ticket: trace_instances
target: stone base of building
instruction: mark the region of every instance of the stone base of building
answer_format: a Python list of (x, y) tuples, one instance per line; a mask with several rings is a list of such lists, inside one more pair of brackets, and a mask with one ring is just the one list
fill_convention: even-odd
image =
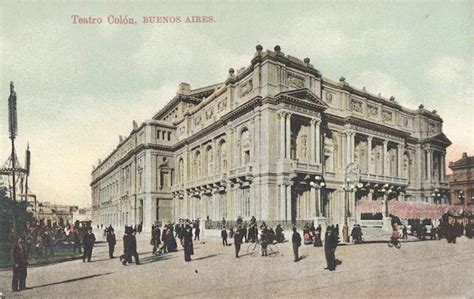
[(391, 218), (392, 217), (383, 217), (382, 223), (383, 222), (382, 226), (383, 230), (388, 232), (392, 231)]

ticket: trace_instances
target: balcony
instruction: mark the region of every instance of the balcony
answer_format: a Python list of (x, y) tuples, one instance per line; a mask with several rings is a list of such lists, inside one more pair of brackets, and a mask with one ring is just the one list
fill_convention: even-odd
[(303, 162), (301, 162), (297, 160), (293, 160), (291, 164), (291, 166), (292, 170), (296, 172), (309, 173), (321, 173), (322, 171), (322, 169), (321, 164), (315, 164)]
[(247, 166), (243, 166), (235, 168), (230, 171), (230, 176), (231, 178), (245, 176), (252, 176), (253, 174), (253, 167), (249, 165), (245, 165)]
[(361, 174), (360, 177), (361, 177), (361, 181), (365, 181), (370, 182), (384, 184), (386, 183), (390, 184), (403, 185), (408, 185), (408, 180), (407, 178), (397, 177), (387, 176), (375, 174)]

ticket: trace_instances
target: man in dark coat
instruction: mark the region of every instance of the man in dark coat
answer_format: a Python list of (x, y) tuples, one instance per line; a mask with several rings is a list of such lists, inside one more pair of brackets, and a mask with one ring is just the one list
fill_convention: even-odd
[(296, 227), (293, 227), (292, 243), (293, 247), (294, 257), (294, 262), (297, 262), (299, 259), (299, 255), (298, 251), (300, 246), (301, 246), (301, 236), (297, 231)]
[(326, 230), (325, 237), (324, 247), (327, 264), (326, 270), (334, 271), (336, 267), (335, 251), (337, 244), (337, 238), (335, 230), (332, 227), (328, 226)]
[(198, 240), (199, 242), (200, 238), (200, 231), (199, 222), (195, 227), (195, 235), (194, 239), (195, 241)]
[(12, 283), (12, 291), (16, 292), (26, 289), (27, 267), (28, 263), (28, 254), (27, 250), (26, 245), (22, 237), (17, 237), (15, 244), (12, 251), (13, 272)]
[(81, 243), (79, 231), (79, 229), (78, 227), (74, 227), (73, 236), (73, 243), (74, 241), (73, 248), (73, 253), (77, 252), (76, 251), (76, 249), (78, 250), (79, 254), (82, 254)]
[(241, 232), (242, 236), (245, 240), (245, 243), (248, 243), (249, 242), (248, 237), (248, 232), (247, 227), (245, 224), (244, 227), (243, 227)]
[(135, 235), (133, 233), (133, 229), (130, 227), (126, 227), (126, 229), (125, 233), (126, 233), (123, 238), (124, 248), (124, 258), (122, 262), (123, 265), (125, 265), (132, 262), (132, 256), (134, 257), (136, 265), (139, 265), (139, 257), (137, 251), (137, 244)]
[(243, 239), (244, 233), (243, 235), (243, 230), (240, 228), (238, 228), (234, 236), (235, 254), (236, 258), (239, 258), (239, 254), (241, 247), (241, 246)]
[(84, 235), (82, 243), (83, 243), (84, 254), (83, 255), (83, 261), (84, 263), (87, 257), (88, 262), (92, 262), (91, 261), (92, 252), (96, 238), (92, 231), (92, 228), (88, 228), (88, 230), (86, 234)]
[(275, 230), (276, 241), (279, 243), (282, 243), (284, 240), (283, 229), (282, 229), (280, 224), (278, 224)]
[(191, 226), (188, 225), (184, 231), (183, 234), (182, 245), (184, 249), (184, 258), (186, 262), (187, 262), (191, 261), (192, 247), (192, 232), (191, 234), (192, 229)]
[(153, 254), (157, 254), (156, 253), (161, 243), (160, 237), (161, 239), (161, 231), (159, 227), (155, 225), (152, 231), (152, 240), (151, 240), (153, 247)]
[(227, 235), (228, 237), (227, 231), (225, 227), (223, 227), (221, 233), (222, 242), (223, 246), (227, 246), (228, 244), (227, 239)]
[(108, 244), (109, 250), (109, 258), (112, 259), (114, 258), (113, 253), (114, 255), (114, 250), (116, 243), (116, 237), (114, 231), (114, 230), (110, 225), (109, 228), (107, 230), (107, 235), (106, 239)]

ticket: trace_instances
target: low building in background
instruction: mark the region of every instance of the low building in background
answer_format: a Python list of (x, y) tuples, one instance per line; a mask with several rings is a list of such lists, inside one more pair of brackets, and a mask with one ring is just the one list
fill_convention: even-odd
[(91, 221), (92, 219), (92, 208), (88, 207), (89, 208), (80, 208), (74, 211), (72, 214), (73, 223), (76, 223), (77, 221), (82, 222)]
[(451, 161), (449, 164), (449, 168), (452, 170), (452, 174), (448, 175), (448, 181), (450, 186), (451, 192), (451, 204), (458, 205), (470, 205), (474, 204), (474, 156), (468, 156), (467, 153), (463, 153), (462, 158), (454, 162)]

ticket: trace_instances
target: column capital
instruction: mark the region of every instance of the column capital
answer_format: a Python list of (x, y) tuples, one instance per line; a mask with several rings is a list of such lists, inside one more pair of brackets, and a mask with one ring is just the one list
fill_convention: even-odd
[(373, 136), (369, 135), (367, 135), (367, 139), (371, 141), (373, 140)]
[(384, 146), (387, 146), (389, 141), (385, 139), (382, 140)]

